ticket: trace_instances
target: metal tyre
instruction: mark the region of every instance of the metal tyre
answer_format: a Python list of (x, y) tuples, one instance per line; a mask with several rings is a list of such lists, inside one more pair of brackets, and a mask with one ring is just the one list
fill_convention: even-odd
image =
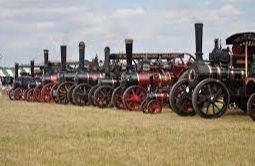
[(253, 121), (255, 121), (255, 93), (252, 95), (251, 95), (247, 103), (247, 112), (249, 116), (250, 116)]
[(19, 88), (15, 88), (14, 92), (13, 96), (14, 94), (14, 99), (17, 100), (23, 100), (24, 98), (24, 93), (26, 89), (18, 87)]
[(212, 79), (205, 79), (197, 85), (192, 96), (192, 101), (193, 107), (198, 114), (203, 118), (218, 118), (222, 116), (226, 111), (230, 102), (230, 96), (228, 91), (224, 84), (218, 80)]
[(58, 86), (57, 91), (57, 99), (59, 104), (68, 104), (69, 102), (68, 96), (68, 92), (70, 88), (73, 84), (72, 82), (63, 82)]
[(92, 106), (96, 106), (96, 104), (94, 102), (94, 94), (96, 90), (99, 86), (97, 85), (95, 86), (93, 86), (89, 91), (88, 96), (89, 104), (94, 105)]
[(33, 94), (34, 88), (31, 88), (30, 90), (29, 88), (25, 96), (25, 100), (29, 102), (34, 102), (34, 99)]
[(110, 107), (111, 105), (111, 98), (114, 88), (112, 86), (106, 85), (102, 85), (104, 86), (100, 86), (95, 90), (94, 97), (94, 101), (95, 105), (99, 107), (100, 108)]
[(120, 86), (116, 88), (115, 88), (112, 94), (112, 98), (111, 100), (114, 107), (118, 109), (125, 109), (125, 106), (122, 99), (123, 97), (124, 89)]
[(41, 93), (41, 91), (43, 87), (42, 85), (37, 85), (34, 89), (33, 93), (33, 97), (35, 101), (40, 102), (42, 102), (43, 101)]
[(74, 105), (75, 104), (72, 98), (72, 94), (74, 89), (76, 85), (72, 85), (69, 89), (68, 92), (67, 97), (68, 95), (68, 100)]
[(8, 93), (8, 94), (10, 100), (14, 100), (15, 99), (14, 96), (14, 90), (16, 89), (11, 88)]
[(90, 88), (91, 90), (91, 85), (90, 85), (86, 83), (82, 84), (81, 84), (75, 87), (72, 94), (73, 102), (76, 104), (74, 105), (83, 106), (88, 105), (88, 95)]
[(181, 80), (180, 80), (176, 83), (175, 83), (170, 92), (169, 99), (169, 101), (172, 111), (176, 113), (181, 116), (192, 116), (196, 114), (195, 110), (193, 109), (192, 100), (191, 101), (192, 95), (192, 90), (189, 86), (188, 81), (187, 79), (183, 79)]
[(149, 101), (147, 105), (147, 106), (148, 113), (155, 114), (163, 112), (162, 111), (162, 106), (161, 102), (158, 101), (158, 100), (152, 99), (154, 100)]
[(54, 102), (51, 94), (51, 91), (54, 85), (54, 83), (48, 83), (44, 85), (41, 91), (42, 101), (46, 103), (53, 103)]

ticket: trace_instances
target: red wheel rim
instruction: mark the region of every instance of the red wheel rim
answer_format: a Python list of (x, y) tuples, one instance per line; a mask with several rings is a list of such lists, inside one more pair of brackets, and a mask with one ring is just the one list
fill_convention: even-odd
[(52, 88), (54, 85), (54, 83), (47, 83), (49, 84), (44, 85), (41, 92), (42, 98), (44, 102), (49, 103), (53, 103), (54, 102), (52, 98), (51, 92)]
[(147, 95), (147, 91), (143, 88), (139, 86), (132, 86), (128, 88), (124, 93), (123, 99), (125, 104), (126, 108), (131, 111), (139, 111), (143, 110), (141, 108), (142, 103), (145, 99)]
[(148, 112), (152, 114), (161, 113), (162, 111), (162, 106), (160, 102), (156, 100), (153, 100), (149, 102), (147, 106)]
[(35, 101), (40, 102), (42, 101), (41, 91), (43, 86), (41, 85), (37, 85), (34, 90), (33, 93), (33, 97)]

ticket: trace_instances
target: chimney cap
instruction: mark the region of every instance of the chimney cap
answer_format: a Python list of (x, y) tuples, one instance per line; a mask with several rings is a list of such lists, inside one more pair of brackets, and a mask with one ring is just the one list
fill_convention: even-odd
[(104, 50), (106, 53), (106, 51), (110, 51), (110, 47), (108, 46), (106, 46)]
[(133, 39), (129, 38), (127, 38), (126, 40), (125, 38), (125, 43), (128, 44), (132, 44), (133, 43)]
[(79, 47), (85, 47), (85, 42), (81, 41), (79, 44)]
[(42, 50), (45, 52), (49, 52), (49, 50), (47, 49)]

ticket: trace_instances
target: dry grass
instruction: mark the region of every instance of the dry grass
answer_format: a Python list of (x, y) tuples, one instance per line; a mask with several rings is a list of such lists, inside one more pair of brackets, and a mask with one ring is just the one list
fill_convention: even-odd
[(167, 111), (159, 115), (147, 115), (140, 113), (128, 112), (124, 112), (108, 109), (102, 110), (90, 107), (82, 107), (42, 104), (19, 102), (11, 102), (5, 97), (0, 97), (0, 165), (16, 165), (20, 166), (37, 165), (132, 165), (229, 165), (254, 165), (255, 161), (255, 123), (250, 120), (248, 116), (244, 115), (240, 112), (232, 112), (222, 118), (214, 120), (204, 120), (197, 116), (186, 118), (180, 117), (171, 112)]

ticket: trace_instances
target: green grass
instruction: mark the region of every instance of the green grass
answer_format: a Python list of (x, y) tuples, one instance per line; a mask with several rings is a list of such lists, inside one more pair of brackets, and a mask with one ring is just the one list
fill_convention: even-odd
[(209, 165), (254, 165), (255, 161), (255, 123), (239, 111), (229, 112), (220, 119), (210, 120), (204, 120), (197, 116), (184, 118), (177, 115), (166, 110), (162, 114), (156, 115), (148, 115), (141, 113), (119, 111), (111, 109), (105, 109), (103, 110), (91, 107), (80, 107), (49, 104), (44, 104), (10, 101), (5, 97), (0, 97), (0, 165), (34, 166), (41, 165), (119, 165)]

